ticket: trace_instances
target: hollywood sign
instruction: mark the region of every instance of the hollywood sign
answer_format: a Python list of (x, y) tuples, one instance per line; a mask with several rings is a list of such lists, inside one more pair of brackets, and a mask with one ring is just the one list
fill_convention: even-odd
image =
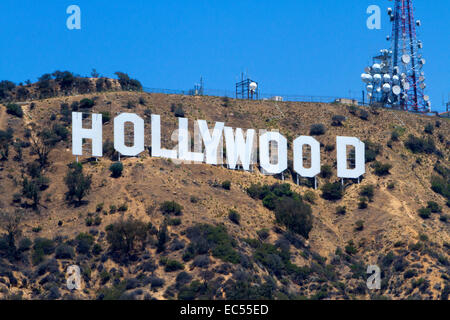
[[(200, 148), (197, 152), (192, 152), (187, 118), (178, 118), (177, 147), (173, 149), (166, 149), (161, 146), (161, 125), (160, 116), (151, 114), (151, 156), (199, 163), (203, 162), (212, 165), (220, 165), (223, 158), (223, 147), (226, 147), (226, 164), (229, 169), (236, 169), (239, 164), (244, 170), (249, 171), (251, 166), (259, 156), (259, 164), (264, 174), (272, 175), (284, 172), (288, 166), (288, 145), (287, 140), (281, 133), (274, 131), (265, 131), (256, 138), (255, 129), (249, 129), (245, 132), (240, 128), (235, 129), (225, 126), (225, 122), (216, 122), (213, 128), (209, 129), (206, 120), (195, 120), (195, 138), (201, 141)], [(122, 113), (114, 118), (114, 148), (122, 156), (137, 156), (145, 150), (144, 138), (145, 130), (144, 120), (136, 114), (130, 113)], [(338, 178), (358, 178), (365, 173), (365, 145), (357, 138), (336, 136), (337, 174)], [(293, 160), (293, 169), (299, 176), (312, 178), (319, 174), (321, 169), (320, 144), (317, 140), (310, 136), (299, 136), (292, 142)], [(83, 156), (83, 139), (91, 139), (92, 143), (91, 156), (98, 157), (103, 157), (102, 122), (102, 114), (91, 114), (91, 128), (83, 128), (83, 120), (82, 113), (72, 112), (72, 154), (78, 156)], [(125, 143), (125, 123), (133, 125), (133, 144), (130, 146)], [(354, 150), (354, 168), (349, 168), (347, 149), (350, 145)], [(310, 167), (305, 167), (303, 150), (304, 146), (309, 146), (310, 152)]]

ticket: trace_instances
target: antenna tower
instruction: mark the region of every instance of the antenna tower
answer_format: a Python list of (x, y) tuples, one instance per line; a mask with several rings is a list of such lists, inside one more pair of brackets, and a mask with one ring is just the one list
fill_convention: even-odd
[(362, 74), (362, 80), (367, 84), (366, 89), (371, 104), (376, 104), (387, 107), (402, 109), (406, 111), (424, 113), (431, 112), (431, 102), (429, 97), (425, 93), (426, 84), (425, 81), (425, 75), (422, 69), (426, 62), (421, 53), (424, 44), (417, 37), (416, 27), (421, 27), (421, 20), (414, 20), (414, 9), (412, 0), (395, 0), (394, 8), (388, 8), (387, 12), (390, 18), (392, 25), (392, 35), (387, 37), (387, 41), (391, 41), (391, 50), (384, 49), (380, 51), (381, 55), (374, 57), (374, 66), (366, 68), (366, 73)]

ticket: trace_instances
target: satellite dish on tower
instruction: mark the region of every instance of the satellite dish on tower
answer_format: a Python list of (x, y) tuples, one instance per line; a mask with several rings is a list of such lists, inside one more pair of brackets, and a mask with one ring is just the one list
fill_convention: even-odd
[(394, 84), (398, 84), (400, 79), (399, 80), (399, 76), (398, 75), (394, 75), (392, 78), (392, 80)]
[(400, 86), (396, 85), (394, 86), (393, 86), (392, 90), (393, 94), (397, 96), (400, 95), (401, 91), (401, 90)]
[(382, 76), (379, 74), (375, 74), (373, 77), (374, 82), (377, 83), (381, 82)]
[(386, 84), (383, 84), (382, 88), (383, 92), (387, 93), (390, 92), (391, 88), (391, 85), (388, 83), (384, 83)]
[(402, 55), (401, 59), (404, 64), (409, 64), (411, 60), (411, 57), (409, 55), (405, 54), (403, 55)]
[(257, 86), (256, 82), (251, 82), (249, 85), (249, 87), (252, 92), (255, 92), (257, 88)]
[(410, 85), (409, 82), (405, 81), (403, 81), (402, 84), (404, 90), (408, 91), (410, 89)]
[(423, 100), (424, 98), (424, 101), (428, 102), (430, 99), (428, 95), (424, 95)]
[(363, 73), (361, 76), (362, 81), (366, 83), (371, 83), (372, 81), (372, 77), (371, 75), (367, 73)]

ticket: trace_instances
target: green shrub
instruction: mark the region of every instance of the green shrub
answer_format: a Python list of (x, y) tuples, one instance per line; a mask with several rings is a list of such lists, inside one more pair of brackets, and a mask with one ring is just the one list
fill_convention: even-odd
[(403, 276), (404, 276), (405, 279), (407, 279), (417, 276), (417, 271), (413, 269), (410, 269), (406, 271)]
[(359, 194), (364, 197), (366, 197), (370, 200), (372, 200), (374, 196), (374, 186), (372, 185), (367, 185), (362, 187)]
[(49, 255), (53, 253), (55, 249), (55, 245), (54, 241), (49, 239), (43, 238), (36, 238), (34, 241), (33, 249), (36, 250), (42, 250), (45, 255)]
[(361, 209), (366, 209), (368, 206), (367, 199), (366, 197), (362, 197), (359, 199), (358, 208)]
[(426, 139), (418, 138), (412, 135), (409, 135), (407, 140), (405, 143), (405, 147), (412, 151), (414, 154), (421, 153), (431, 154), (436, 151), (436, 148), (434, 142), (431, 137), (430, 137)]
[(439, 194), (440, 194), (448, 199), (450, 199), (450, 180), (436, 176), (432, 176), (431, 181), (431, 189), (435, 192)]
[(96, 245), (95, 243), (92, 249), (92, 253), (96, 256), (97, 256), (102, 252), (102, 248), (100, 244), (96, 243)]
[(117, 178), (121, 176), (123, 171), (123, 164), (120, 162), (116, 162), (112, 164), (111, 165), (109, 169), (111, 172), (111, 176), (115, 178)]
[(94, 218), (93, 223), (95, 226), (99, 226), (101, 224), (102, 220), (102, 218), (98, 215)]
[(41, 249), (34, 249), (31, 256), (32, 264), (36, 266), (43, 262), (45, 259), (45, 255), (43, 250)]
[(184, 265), (180, 262), (176, 260), (166, 259), (168, 260), (163, 260), (163, 265), (165, 266), (164, 270), (167, 272), (172, 272), (185, 269), (184, 268)]
[(227, 180), (227, 181), (222, 182), (221, 187), (222, 185), (222, 188), (226, 190), (230, 190), (231, 186), (231, 182)]
[(121, 212), (125, 212), (128, 210), (128, 206), (127, 203), (125, 203), (121, 204), (118, 208), (118, 211)]
[(262, 185), (258, 183), (259, 184), (252, 184), (247, 190), (248, 195), (254, 199), (258, 199), (262, 200), (267, 194), (271, 192), (270, 190), (270, 186), (266, 185)]
[(303, 195), (303, 199), (308, 202), (312, 204), (314, 204), (317, 198), (315, 193), (312, 191), (311, 190), (307, 190)]
[(112, 160), (112, 159), (116, 159), (118, 156), (118, 154), (114, 147), (114, 143), (108, 139), (103, 143), (103, 152), (104, 156), (105, 156)]
[(8, 159), (9, 153), (9, 148), (13, 141), (13, 130), (9, 127), (7, 131), (0, 130), (0, 160), (4, 160)]
[(231, 209), (228, 216), (230, 220), (231, 221), (236, 224), (238, 225), (240, 224), (240, 220), (241, 218), (239, 213), (235, 210)]
[(73, 258), (75, 254), (73, 248), (67, 245), (63, 244), (56, 248), (55, 257), (57, 259), (73, 259)]
[(159, 253), (165, 251), (166, 246), (165, 248), (167, 242), (169, 241), (169, 237), (167, 229), (167, 225), (164, 223), (163, 223), (158, 231), (157, 236), (157, 252)]
[(161, 212), (165, 214), (173, 214), (177, 216), (181, 215), (183, 207), (181, 205), (174, 201), (166, 201), (162, 203), (160, 207)]
[(99, 112), (102, 114), (102, 123), (104, 124), (110, 121), (111, 119), (111, 115), (109, 111), (103, 111)]
[(270, 192), (263, 198), (263, 205), (270, 210), (274, 210), (276, 206), (276, 202), (278, 198), (274, 193)]
[(34, 233), (40, 233), (38, 232), (42, 231), (42, 227), (38, 226), (37, 227), (33, 227), (32, 230)]
[(342, 126), (344, 121), (346, 120), (346, 117), (341, 115), (336, 115), (332, 117), (332, 125), (335, 126)]
[(391, 141), (398, 141), (400, 136), (400, 134), (397, 130), (393, 130), (395, 131), (392, 131), (391, 136)]
[(267, 239), (269, 236), (269, 230), (264, 228), (265, 229), (261, 229), (257, 231), (257, 234), (260, 239), (263, 240)]
[(303, 200), (287, 197), (283, 197), (277, 200), (275, 211), (275, 216), (278, 223), (285, 225), (287, 229), (293, 232), (301, 235), (306, 238), (308, 238), (309, 233), (312, 228), (312, 211), (310, 206), (302, 201)]
[(343, 197), (343, 193), (341, 185), (337, 182), (335, 183), (327, 183), (323, 185), (321, 189), (322, 191), (322, 196), (324, 199), (333, 201), (334, 200), (338, 200), (342, 198)]
[(377, 156), (381, 153), (382, 148), (381, 145), (372, 142), (368, 140), (366, 140), (365, 142), (364, 140), (365, 148), (365, 160), (367, 163), (375, 161)]
[(174, 218), (172, 219), (168, 219), (166, 220), (168, 225), (172, 226), (176, 226), (181, 225), (181, 219), (179, 218)]
[(429, 134), (433, 134), (434, 130), (434, 128), (433, 124), (429, 123), (425, 126), (424, 131), (425, 133)]
[(428, 201), (427, 206), (431, 211), (431, 212), (436, 213), (441, 213), (442, 211), (442, 207), (437, 203), (433, 201)]
[(85, 220), (85, 225), (88, 227), (92, 226), (92, 225), (94, 221), (92, 217), (87, 217)]
[(240, 262), (240, 256), (234, 248), (236, 245), (236, 241), (229, 236), (224, 225), (216, 226), (205, 224), (197, 224), (195, 226), (188, 228), (186, 233), (188, 238), (191, 240), (191, 245), (186, 250), (184, 254), (183, 260), (187, 261), (200, 254), (204, 254), (211, 250), (213, 256), (226, 262), (230, 262), (236, 264)]
[(87, 98), (85, 98), (80, 101), (79, 106), (80, 109), (88, 109), (92, 108), (95, 104), (96, 103), (92, 100)]
[(430, 218), (431, 214), (431, 210), (428, 208), (422, 207), (424, 208), (419, 209), (418, 213), (419, 215), (422, 219), (426, 219)]
[(389, 172), (392, 167), (392, 165), (391, 164), (383, 163), (376, 161), (372, 166), (374, 169), (374, 173), (379, 176), (383, 176), (388, 175), (391, 173)]
[(332, 167), (329, 165), (322, 165), (321, 168), (320, 176), (323, 178), (327, 179), (331, 177), (332, 175)]
[(326, 130), (325, 126), (322, 124), (313, 124), (310, 128), (310, 135), (321, 135), (325, 134)]
[(438, 162), (437, 162), (434, 167), (434, 171), (435, 171), (443, 177), (445, 178), (449, 178), (450, 180), (450, 169), (443, 165)]
[(127, 220), (122, 220), (110, 225), (106, 228), (107, 234), (106, 238), (110, 246), (111, 251), (114, 251), (123, 254), (129, 254), (135, 249), (137, 244), (143, 246), (145, 241), (147, 237), (147, 225), (141, 221), (130, 218)]
[(99, 291), (99, 296), (104, 300), (119, 300), (123, 294), (126, 290), (126, 281), (122, 281), (116, 284), (115, 284), (111, 287), (102, 287)]
[(347, 246), (345, 248), (345, 252), (350, 255), (353, 255), (357, 253), (357, 250), (355, 246), (354, 247), (354, 243), (351, 239), (347, 244)]
[(359, 115), (359, 117), (363, 120), (367, 121), (369, 117), (369, 113), (365, 110), (362, 110), (361, 108)]
[(77, 199), (79, 203), (90, 191), (92, 180), (92, 176), (83, 174), (83, 168), (81, 164), (75, 162), (70, 165), (67, 173), (65, 177), (65, 183), (68, 189), (68, 191), (66, 195), (68, 200), (72, 201), (73, 199)]
[(183, 109), (183, 105), (181, 103), (177, 105), (173, 104), (171, 106), (171, 112), (173, 112), (176, 117), (184, 117), (185, 115), (185, 113)]
[(342, 215), (346, 214), (346, 207), (344, 206), (339, 206), (337, 207), (336, 208), (336, 214)]
[(112, 214), (116, 213), (117, 211), (117, 206), (115, 205), (110, 205), (109, 208), (109, 213)]
[(114, 72), (117, 76), (122, 89), (122, 90), (129, 91), (142, 91), (142, 85), (138, 80), (130, 78), (128, 74), (121, 72)]
[(19, 251), (23, 252), (26, 251), (30, 250), (32, 245), (32, 241), (28, 238), (23, 238), (19, 243), (19, 248), (18, 246)]
[(88, 254), (90, 251), (90, 249), (94, 242), (94, 238), (91, 234), (85, 233), (80, 233), (75, 239), (77, 252), (81, 254)]
[(18, 105), (13, 103), (10, 103), (6, 105), (7, 113), (18, 117), (21, 118), (23, 117), (23, 112), (22, 107)]
[(332, 144), (329, 144), (325, 145), (325, 151), (327, 152), (331, 152), (335, 150), (335, 146)]

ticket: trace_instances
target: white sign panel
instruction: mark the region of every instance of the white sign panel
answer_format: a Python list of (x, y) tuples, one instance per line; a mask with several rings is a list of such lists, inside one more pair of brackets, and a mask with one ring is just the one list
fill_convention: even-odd
[[(288, 167), (287, 139), (280, 132), (263, 132), (256, 138), (254, 129), (243, 130), (239, 128), (226, 127), (223, 122), (216, 122), (213, 129), (208, 128), (206, 120), (196, 120), (194, 132), (196, 136), (193, 140), (198, 142), (195, 147), (195, 151), (191, 151), (191, 141), (188, 122), (188, 118), (178, 118), (178, 129), (175, 133), (175, 140), (178, 139), (178, 145), (174, 150), (164, 149), (161, 145), (161, 124), (159, 115), (151, 115), (151, 156), (184, 161), (205, 162), (212, 165), (222, 164), (224, 141), (225, 138), (226, 160), (229, 169), (235, 169), (238, 165), (242, 165), (243, 169), (249, 171), (251, 165), (256, 162), (257, 148), (259, 142), (259, 155), (261, 170), (264, 174), (278, 174), (284, 172)], [(128, 113), (123, 113), (114, 118), (114, 147), (116, 151), (125, 156), (136, 156), (145, 150), (144, 138), (145, 134), (145, 124), (143, 119), (136, 114)], [(336, 138), (337, 162), (337, 175), (341, 178), (357, 178), (365, 173), (365, 144), (355, 137), (338, 137)], [(319, 174), (321, 167), (320, 144), (317, 140), (309, 136), (299, 136), (293, 142), (293, 170), (301, 176), (312, 178)], [(92, 156), (102, 157), (102, 114), (91, 114), (91, 128), (83, 128), (82, 113), (72, 112), (72, 154), (79, 156), (83, 155), (82, 145), (84, 139), (92, 139)], [(126, 123), (133, 124), (133, 145), (125, 145), (125, 127)], [(355, 148), (355, 168), (348, 168), (347, 146)], [(310, 167), (306, 168), (303, 162), (303, 146), (310, 146)]]

